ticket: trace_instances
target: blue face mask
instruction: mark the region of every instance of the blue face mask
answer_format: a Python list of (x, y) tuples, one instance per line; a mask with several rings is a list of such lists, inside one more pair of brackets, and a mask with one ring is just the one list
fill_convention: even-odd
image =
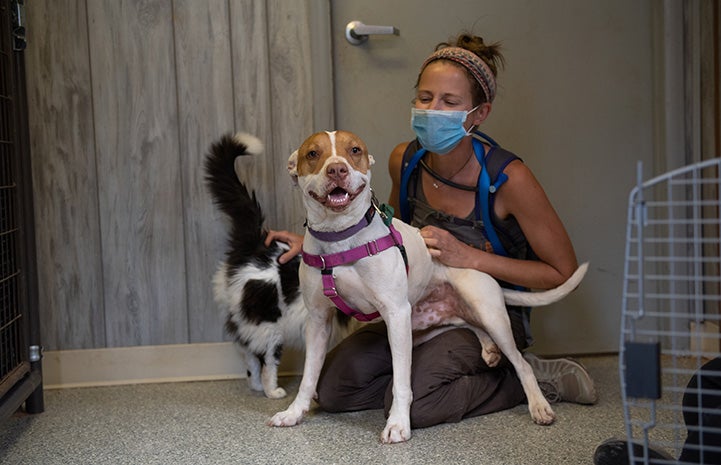
[(468, 111), (454, 111), (432, 110), (412, 108), (411, 119), (411, 125), (422, 146), (427, 150), (439, 154), (446, 154), (456, 147), (464, 137), (471, 134), (472, 128), (467, 131), (463, 125), (468, 115), (479, 107), (476, 107)]

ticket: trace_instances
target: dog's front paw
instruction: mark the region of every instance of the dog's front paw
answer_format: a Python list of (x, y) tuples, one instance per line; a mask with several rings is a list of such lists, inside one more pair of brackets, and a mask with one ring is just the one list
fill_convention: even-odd
[(401, 425), (395, 422), (393, 422), (389, 419), (381, 435), (381, 443), (387, 444), (398, 443), (408, 441), (411, 437), (411, 429), (409, 424), (405, 425)]
[(550, 425), (555, 421), (555, 414), (551, 407), (549, 403), (545, 401), (535, 402), (529, 402), (529, 410), (532, 417), (533, 421), (537, 424), (545, 426)]
[(302, 411), (299, 412), (292, 408), (287, 409), (287, 410), (277, 413), (267, 421), (267, 426), (284, 427), (295, 426), (301, 422), (303, 415)]
[(278, 399), (286, 397), (287, 393), (286, 390), (281, 387), (275, 387), (277, 388), (266, 391), (265, 392), (266, 397), (273, 399)]

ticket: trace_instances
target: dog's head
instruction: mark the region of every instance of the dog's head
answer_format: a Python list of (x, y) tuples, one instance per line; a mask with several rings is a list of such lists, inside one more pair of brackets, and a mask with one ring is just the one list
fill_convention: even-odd
[(318, 132), (307, 138), (288, 160), (288, 169), (291, 176), (303, 192), (304, 201), (310, 221), (312, 215), (320, 220), (335, 215), (352, 216), (357, 209), (363, 215), (370, 205), (370, 183), (371, 175), (370, 166), (374, 163), (374, 159), (368, 152), (367, 146), (359, 136), (346, 131)]

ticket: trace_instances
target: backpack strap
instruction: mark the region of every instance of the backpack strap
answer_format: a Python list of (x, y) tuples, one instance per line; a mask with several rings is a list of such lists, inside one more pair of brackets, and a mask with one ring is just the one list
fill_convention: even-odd
[(491, 220), (490, 211), (490, 194), (495, 193), (497, 190), (508, 178), (503, 172), (497, 178), (495, 183), (491, 184), (491, 179), (486, 166), (485, 155), (485, 149), (482, 142), (479, 139), (473, 138), (474, 152), (478, 161), (481, 166), (481, 172), (478, 181), (478, 190), (476, 198), (476, 216), (479, 217), (479, 210), (488, 239), (492, 246), (493, 250), (497, 255), (508, 256), (506, 251), (496, 232)]

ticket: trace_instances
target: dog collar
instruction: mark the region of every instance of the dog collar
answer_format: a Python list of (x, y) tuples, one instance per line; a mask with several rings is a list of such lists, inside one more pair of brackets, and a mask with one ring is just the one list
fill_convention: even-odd
[(311, 255), (302, 250), (302, 260), (308, 265), (321, 270), (323, 288), (323, 292), (336, 306), (342, 312), (363, 322), (372, 321), (380, 316), (379, 312), (366, 314), (351, 307), (345, 302), (337, 292), (333, 272), (333, 267), (357, 261), (363, 258), (377, 254), (393, 246), (398, 246), (406, 264), (406, 271), (408, 271), (407, 259), (400, 234), (393, 226), (389, 225), (390, 233), (382, 238), (372, 241), (344, 252), (324, 255)]
[(332, 231), (330, 232), (316, 231), (308, 227), (308, 232), (315, 238), (324, 242), (334, 242), (346, 239), (352, 236), (370, 224), (375, 214), (375, 207), (372, 205), (360, 221), (355, 225), (341, 231)]

